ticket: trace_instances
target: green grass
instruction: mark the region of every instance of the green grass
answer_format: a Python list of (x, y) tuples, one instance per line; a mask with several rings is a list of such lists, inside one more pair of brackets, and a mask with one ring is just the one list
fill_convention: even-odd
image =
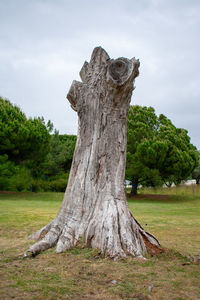
[[(185, 254), (190, 253), (194, 254), (199, 253), (200, 245), (199, 233), (200, 221), (200, 196), (186, 195), (176, 194), (166, 195), (166, 188), (161, 194), (161, 190), (154, 195), (152, 190), (148, 189), (148, 196), (141, 194), (137, 197), (129, 200), (129, 207), (133, 214), (136, 218), (146, 230), (154, 234), (159, 240), (164, 247), (176, 249), (178, 251)], [(162, 194), (166, 196), (163, 198)]]
[[(169, 250), (157, 257), (148, 257), (147, 261), (136, 260), (129, 257), (118, 262), (114, 262), (107, 258), (102, 258), (97, 250), (85, 247), (82, 242), (75, 248), (58, 255), (51, 249), (34, 258), (24, 259), (20, 257), (32, 242), (26, 239), (27, 235), (43, 226), (55, 217), (58, 211), (63, 197), (63, 193), (14, 193), (8, 194), (0, 193), (0, 230), (1, 234), (0, 241), (1, 246), (0, 253), (1, 299), (115, 299), (191, 299), (200, 299), (199, 278), (199, 265), (192, 263), (186, 266), (182, 264), (188, 261), (186, 254), (194, 255), (199, 254), (200, 244), (199, 240), (200, 232), (200, 199), (197, 188), (194, 193), (191, 187), (186, 189), (182, 188), (174, 189), (142, 190), (140, 195), (128, 201), (129, 207), (135, 217), (145, 229), (157, 237), (163, 247)], [(153, 283), (153, 289), (150, 294), (148, 287)], [(111, 282), (116, 279), (116, 284)]]

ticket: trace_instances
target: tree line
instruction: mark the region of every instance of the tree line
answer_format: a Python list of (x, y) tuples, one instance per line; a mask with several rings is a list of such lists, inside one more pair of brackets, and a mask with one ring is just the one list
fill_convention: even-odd
[[(45, 123), (44, 118), (39, 117), (35, 118), (27, 118), (26, 116), (18, 106), (14, 105), (8, 100), (0, 97), (0, 190), (23, 191), (64, 191), (66, 187), (73, 156), (76, 140), (76, 135), (61, 135), (58, 131), (53, 129), (53, 125), (51, 121)], [(156, 116), (155, 111), (152, 107), (143, 107), (136, 105), (130, 107), (128, 116), (127, 133), (127, 161), (125, 178), (131, 182), (132, 186), (131, 194), (136, 194), (138, 185), (147, 186), (157, 186), (165, 184), (169, 186), (173, 183), (178, 184), (183, 180), (190, 178), (194, 178), (199, 185), (200, 181), (200, 153), (195, 146), (190, 143), (190, 138), (186, 129), (176, 128), (168, 118), (163, 114)]]
[(24, 191), (28, 190), (37, 191), (64, 191), (66, 187), (69, 171), (71, 164), (76, 140), (76, 136), (72, 135), (60, 135), (58, 131), (53, 130), (53, 125), (51, 121), (45, 123), (44, 119), (39, 117), (35, 118), (27, 118), (18, 106), (14, 105), (8, 100), (0, 97), (0, 190), (11, 190)]

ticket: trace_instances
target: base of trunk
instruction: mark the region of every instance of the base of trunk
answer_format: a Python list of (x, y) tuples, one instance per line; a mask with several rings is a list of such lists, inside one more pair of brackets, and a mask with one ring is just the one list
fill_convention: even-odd
[(116, 260), (129, 255), (140, 258), (144, 258), (145, 253), (156, 254), (160, 253), (163, 251), (157, 239), (152, 235), (146, 232), (134, 218), (130, 212), (125, 201), (113, 200), (104, 204), (104, 209), (98, 209), (91, 219), (86, 221), (83, 217), (81, 221), (67, 218), (64, 220), (58, 216), (46, 226), (35, 233), (29, 236), (29, 239), (39, 240), (37, 243), (33, 244), (25, 254), (25, 256), (35, 256), (45, 250), (56, 246), (56, 252), (60, 253), (65, 251), (76, 245), (80, 238), (84, 236), (85, 244), (87, 245), (100, 250), (102, 254)]

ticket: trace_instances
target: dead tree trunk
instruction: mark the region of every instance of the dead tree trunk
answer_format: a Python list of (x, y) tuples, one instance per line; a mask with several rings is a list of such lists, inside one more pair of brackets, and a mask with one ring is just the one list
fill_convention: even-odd
[(43, 228), (29, 237), (38, 241), (26, 252), (35, 255), (44, 250), (56, 245), (56, 252), (60, 253), (75, 245), (82, 235), (86, 244), (99, 249), (106, 255), (116, 259), (128, 255), (140, 257), (149, 250), (155, 251), (161, 249), (158, 240), (143, 229), (133, 217), (128, 208), (124, 188), (124, 178), (126, 159), (127, 119), (129, 105), (134, 87), (133, 83), (136, 76), (138, 76), (139, 61), (134, 58), (130, 59), (122, 58), (114, 60), (110, 59), (107, 53), (100, 46), (93, 50), (90, 62), (85, 62), (80, 72), (82, 82), (74, 81), (67, 96), (73, 109), (78, 112), (79, 122), (78, 136), (68, 184), (60, 210), (56, 218)]

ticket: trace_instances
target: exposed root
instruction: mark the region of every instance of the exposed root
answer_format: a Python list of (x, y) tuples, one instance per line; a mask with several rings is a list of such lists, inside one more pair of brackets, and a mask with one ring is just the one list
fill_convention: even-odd
[(72, 227), (68, 226), (65, 226), (62, 232), (62, 233), (59, 238), (56, 249), (56, 253), (60, 253), (65, 251), (73, 246), (75, 246), (78, 240), (78, 239), (75, 238), (75, 231)]
[[(155, 253), (161, 253), (162, 249), (157, 239), (153, 237), (153, 235), (147, 233), (140, 225), (132, 216), (127, 207), (120, 202), (115, 200), (115, 205), (109, 203), (101, 216), (97, 215), (90, 223), (87, 229), (86, 236), (86, 243), (92, 247), (100, 249), (103, 254), (115, 260), (125, 257), (128, 255), (141, 259), (145, 259), (143, 255), (146, 253), (150, 253), (150, 249), (154, 249)], [(101, 219), (101, 222), (97, 221)]]
[(145, 252), (146, 252), (151, 255), (157, 255), (164, 252), (162, 251), (164, 251), (159, 242), (153, 235), (145, 231), (142, 227), (132, 215), (130, 211), (131, 216), (134, 221), (138, 226), (140, 234), (145, 245)]
[[(115, 260), (125, 257), (128, 255), (141, 259), (145, 259), (143, 255), (147, 253), (154, 255), (162, 253), (163, 251), (157, 239), (152, 235), (146, 232), (134, 218), (127, 207), (122, 201), (111, 201), (104, 203), (103, 207), (95, 213), (89, 223), (78, 222), (73, 219), (66, 222), (56, 219), (40, 230), (28, 237), (30, 238), (40, 240), (34, 244), (25, 252), (24, 256), (35, 256), (43, 251), (53, 247), (57, 244), (55, 252), (60, 253), (65, 251), (76, 245), (79, 239), (79, 234), (82, 234), (85, 239), (85, 243), (93, 248), (99, 249), (103, 255), (107, 256)], [(83, 232), (80, 228), (84, 229)]]
[[(147, 253), (153, 256), (158, 255), (164, 252), (164, 251), (161, 247), (159, 243), (159, 245), (153, 244), (155, 243), (150, 242), (146, 235), (143, 234), (143, 232), (141, 232), (142, 237), (144, 241), (146, 247)], [(152, 235), (151, 236), (152, 238)]]
[(42, 239), (49, 231), (51, 228), (53, 221), (51, 222), (50, 223), (39, 230), (35, 232), (33, 232), (30, 236), (29, 234), (28, 239), (37, 241), (38, 240)]
[[(24, 257), (31, 256), (29, 255), (35, 256), (42, 252), (42, 251), (46, 250), (55, 246), (57, 242), (61, 232), (61, 228), (57, 225), (56, 226), (52, 226), (52, 227), (46, 235), (39, 241), (31, 246), (30, 247), (24, 254)], [(41, 236), (40, 234), (39, 238)]]

